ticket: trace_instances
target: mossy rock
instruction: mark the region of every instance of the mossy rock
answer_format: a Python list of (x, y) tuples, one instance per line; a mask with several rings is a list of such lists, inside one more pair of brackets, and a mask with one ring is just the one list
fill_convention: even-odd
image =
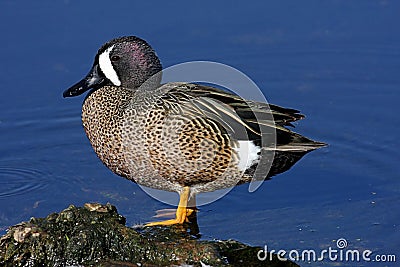
[(53, 213), (44, 218), (33, 218), (29, 221), (10, 227), (6, 235), (0, 238), (0, 266), (132, 266), (180, 266), (184, 265), (199, 266), (257, 266), (290, 267), (298, 265), (288, 261), (280, 261), (274, 254), (271, 261), (259, 261), (256, 254), (261, 248), (248, 246), (232, 240), (224, 241), (201, 241), (186, 232), (183, 226), (130, 228), (125, 226), (125, 218), (118, 213), (115, 207), (109, 204), (105, 205), (96, 204), (86, 204), (82, 208), (71, 206), (59, 213)]

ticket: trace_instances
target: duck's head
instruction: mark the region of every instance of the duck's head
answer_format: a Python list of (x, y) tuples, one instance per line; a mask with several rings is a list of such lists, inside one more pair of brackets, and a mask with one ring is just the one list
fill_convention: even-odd
[(79, 95), (90, 89), (97, 89), (103, 86), (108, 85), (129, 88), (137, 88), (147, 81), (152, 86), (157, 86), (161, 81), (161, 74), (162, 66), (155, 52), (147, 42), (135, 36), (128, 36), (111, 40), (102, 46), (97, 52), (93, 66), (87, 76), (64, 92), (63, 97), (71, 97)]

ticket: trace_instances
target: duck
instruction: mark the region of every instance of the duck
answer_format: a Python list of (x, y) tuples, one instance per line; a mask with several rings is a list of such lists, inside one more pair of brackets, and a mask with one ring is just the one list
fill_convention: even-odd
[(63, 97), (76, 97), (88, 91), (82, 106), (82, 123), (86, 134), (97, 156), (112, 172), (143, 186), (166, 191), (177, 192), (180, 196), (174, 219), (147, 223), (146, 226), (183, 224), (188, 222), (197, 211), (195, 198), (197, 194), (233, 187), (240, 184), (266, 180), (289, 169), (302, 157), (309, 152), (326, 145), (325, 143), (314, 141), (291, 130), (294, 122), (305, 117), (298, 110), (241, 98), (231, 90), (194, 82), (174, 82), (162, 83), (162, 65), (155, 51), (145, 40), (135, 36), (124, 36), (109, 41), (100, 47), (89, 72), (84, 78), (63, 92)]

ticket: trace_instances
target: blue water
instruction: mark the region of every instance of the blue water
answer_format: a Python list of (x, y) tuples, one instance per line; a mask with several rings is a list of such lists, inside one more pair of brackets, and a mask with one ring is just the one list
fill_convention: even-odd
[[(308, 154), (290, 170), (264, 183), (255, 193), (249, 193), (247, 185), (238, 186), (223, 198), (200, 209), (199, 223), (203, 239), (232, 239), (277, 250), (304, 249), (322, 250), (335, 245), (337, 238), (346, 238), (350, 249), (371, 250), (376, 254), (396, 254), (400, 262), (400, 184), (399, 121), (397, 113), (400, 81), (400, 2), (387, 0), (377, 1), (265, 1), (257, 3), (222, 3), (203, 1), (192, 4), (187, 1), (169, 1), (164, 4), (102, 1), (10, 1), (0, 1), (1, 59), (0, 70), (1, 91), (0, 106), (0, 233), (4, 234), (8, 226), (64, 209), (70, 204), (81, 206), (86, 202), (112, 202), (128, 220), (129, 225), (150, 221), (156, 209), (169, 208), (145, 194), (138, 186), (111, 173), (97, 158), (84, 134), (80, 120), (80, 110), (83, 98), (62, 99), (61, 92), (85, 75), (99, 46), (107, 40), (123, 35), (137, 35), (147, 40), (157, 52), (164, 66), (195, 60), (210, 60), (230, 65), (244, 72), (257, 83), (271, 103), (299, 109), (308, 117), (296, 124), (296, 131), (311, 138), (328, 143), (329, 147)], [(299, 262), (300, 266), (395, 266), (395, 263), (335, 262), (324, 261), (315, 263)]]

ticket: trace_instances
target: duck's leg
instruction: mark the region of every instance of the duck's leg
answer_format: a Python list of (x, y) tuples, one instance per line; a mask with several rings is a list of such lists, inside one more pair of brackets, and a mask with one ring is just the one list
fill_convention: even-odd
[[(192, 206), (188, 207), (189, 199), (190, 197), (190, 187), (186, 186), (187, 187), (184, 187), (182, 192), (180, 195), (180, 199), (178, 207), (176, 211), (176, 218), (174, 219), (166, 220), (164, 221), (147, 223), (145, 226), (167, 225), (178, 224), (182, 224), (185, 222), (189, 222), (188, 217), (193, 214), (196, 210), (195, 206)], [(190, 200), (192, 204), (195, 196), (191, 196), (194, 198)]]

